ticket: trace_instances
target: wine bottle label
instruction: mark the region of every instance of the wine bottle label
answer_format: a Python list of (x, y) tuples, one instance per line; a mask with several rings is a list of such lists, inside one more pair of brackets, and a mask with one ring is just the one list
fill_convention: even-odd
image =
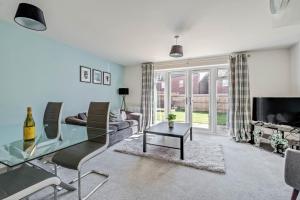
[(24, 140), (31, 140), (35, 139), (35, 127), (24, 127)]

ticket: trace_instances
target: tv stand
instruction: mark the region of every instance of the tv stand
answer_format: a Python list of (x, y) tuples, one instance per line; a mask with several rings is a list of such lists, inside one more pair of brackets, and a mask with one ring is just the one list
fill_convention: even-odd
[(300, 128), (284, 125), (280, 125), (268, 123), (266, 123), (259, 121), (253, 121), (250, 123), (254, 126), (253, 131), (253, 137), (257, 137), (254, 131), (260, 131), (261, 135), (260, 138), (258, 138), (254, 139), (256, 145), (261, 147), (270, 145), (269, 146), (269, 147), (271, 151), (270, 138), (273, 133), (275, 129), (277, 131), (282, 135), (282, 138), (284, 138), (288, 140), (288, 144), (290, 148), (296, 149), (300, 150)]

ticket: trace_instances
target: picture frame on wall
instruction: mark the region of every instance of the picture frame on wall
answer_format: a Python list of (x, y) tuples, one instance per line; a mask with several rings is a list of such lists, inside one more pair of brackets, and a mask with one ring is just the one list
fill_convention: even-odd
[(91, 68), (83, 66), (80, 66), (80, 82), (91, 83)]
[(107, 72), (103, 72), (103, 85), (111, 85), (111, 73)]
[(102, 84), (102, 72), (99, 70), (93, 69), (93, 83), (96, 84)]

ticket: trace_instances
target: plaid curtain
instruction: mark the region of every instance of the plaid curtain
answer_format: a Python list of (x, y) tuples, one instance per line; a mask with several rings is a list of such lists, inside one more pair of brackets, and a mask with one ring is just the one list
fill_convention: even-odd
[(141, 105), (141, 113), (143, 114), (142, 121), (142, 129), (149, 128), (152, 123), (153, 119), (153, 115), (154, 109), (153, 111), (154, 105), (154, 67), (153, 63), (143, 63), (142, 66), (142, 86)]
[(250, 128), (250, 96), (249, 81), (249, 77), (247, 61), (247, 54), (238, 54), (230, 57), (230, 115), (229, 119), (230, 129), (230, 134), (236, 141), (241, 142), (246, 142), (251, 139)]

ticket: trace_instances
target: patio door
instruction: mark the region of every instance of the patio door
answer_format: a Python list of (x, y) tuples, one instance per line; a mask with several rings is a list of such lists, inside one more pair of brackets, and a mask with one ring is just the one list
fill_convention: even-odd
[(155, 71), (155, 92), (154, 90), (155, 97), (155, 123), (166, 120), (168, 113), (172, 113), (176, 114), (176, 122), (182, 122), (191, 123), (194, 128), (198, 128), (204, 132), (217, 133), (227, 133), (228, 121), (228, 67), (226, 66), (220, 66), (204, 68), (198, 68), (179, 70)]
[(190, 72), (191, 74), (190, 78), (191, 82), (191, 86), (190, 97), (191, 101), (190, 108), (190, 122), (192, 123), (193, 127), (198, 128), (204, 129), (208, 131), (211, 129), (211, 104), (212, 100), (211, 95), (211, 71), (209, 70), (194, 70)]
[(179, 72), (170, 72), (169, 75), (169, 112), (177, 114), (176, 115), (176, 122), (188, 122), (188, 111), (189, 109), (187, 105), (188, 101), (187, 94), (188, 96), (187, 88), (188, 84), (187, 83), (187, 72), (185, 71), (181, 71)]

